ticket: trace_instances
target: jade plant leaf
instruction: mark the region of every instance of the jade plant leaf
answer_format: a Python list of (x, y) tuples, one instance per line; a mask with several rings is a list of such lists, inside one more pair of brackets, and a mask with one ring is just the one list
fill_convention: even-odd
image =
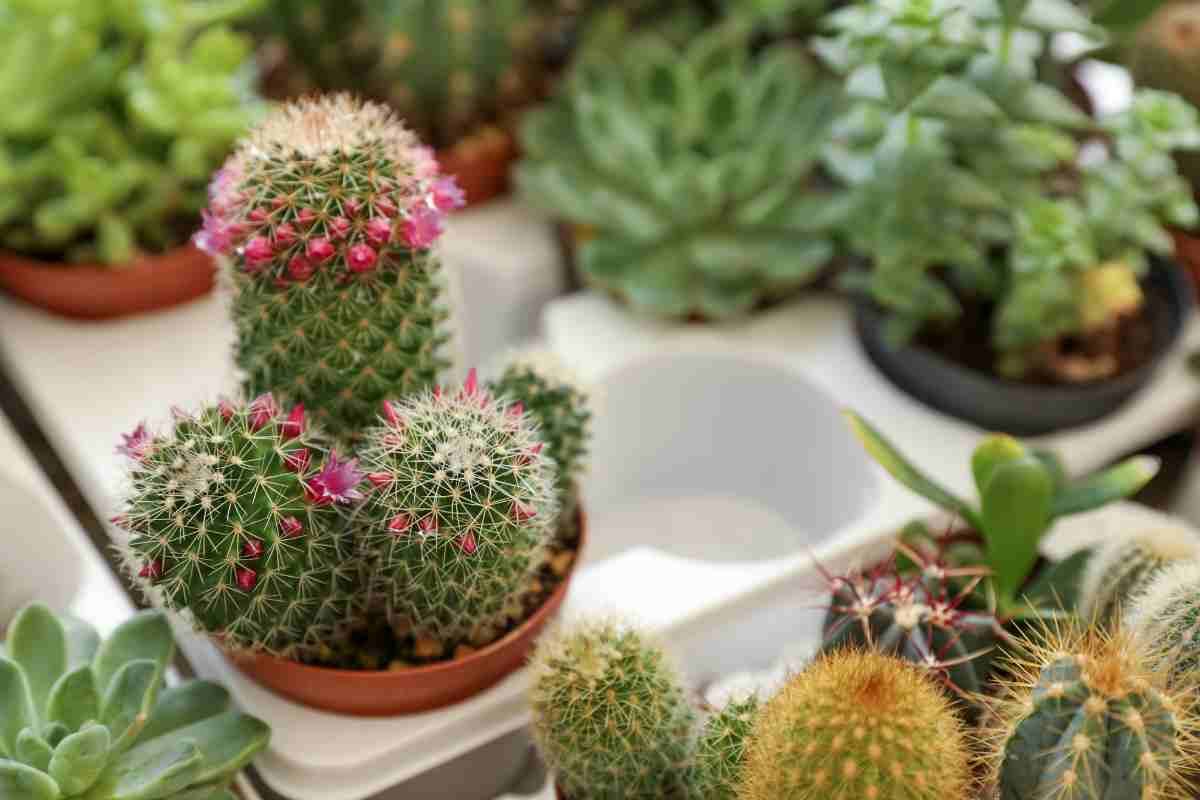
[(982, 506), (982, 532), (987, 543), (988, 558), (1002, 608), (1011, 604), (1037, 560), (1040, 540), (1050, 525), (1054, 488), (1053, 479), (1040, 461), (1030, 455), (996, 466), (980, 490)]
[(1111, 502), (1129, 497), (1143, 488), (1158, 472), (1161, 462), (1156, 458), (1148, 456), (1136, 456), (1108, 469), (1090, 476), (1057, 492), (1052, 507), (1052, 516), (1059, 517), (1094, 509)]

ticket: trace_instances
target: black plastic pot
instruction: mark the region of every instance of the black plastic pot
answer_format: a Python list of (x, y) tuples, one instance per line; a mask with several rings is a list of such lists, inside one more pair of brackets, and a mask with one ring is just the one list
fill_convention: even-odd
[(855, 303), (855, 325), (862, 346), (875, 365), (899, 388), (931, 407), (986, 429), (1021, 436), (1041, 435), (1090, 423), (1110, 414), (1145, 387), (1182, 332), (1193, 304), (1192, 286), (1184, 269), (1169, 261), (1155, 258), (1141, 283), (1153, 328), (1152, 355), (1139, 367), (1113, 379), (1078, 385), (1039, 385), (1005, 379), (952, 362), (934, 351), (913, 345), (893, 346), (884, 335), (886, 313), (864, 296)]

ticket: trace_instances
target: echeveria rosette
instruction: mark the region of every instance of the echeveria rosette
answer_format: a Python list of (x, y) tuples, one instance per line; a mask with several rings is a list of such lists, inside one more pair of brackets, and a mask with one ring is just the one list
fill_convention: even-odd
[(973, 453), (970, 466), (979, 501), (973, 505), (927, 476), (866, 420), (849, 410), (846, 414), (852, 429), (868, 453), (898, 482), (961, 521), (984, 540), (980, 563), (954, 566), (984, 566), (990, 571), (988, 599), (981, 597), (975, 607), (994, 608), (1002, 620), (1026, 617), (1055, 617), (1062, 611), (1051, 606), (1076, 589), (1054, 585), (1056, 566), (1075, 577), (1077, 563), (1053, 565), (1034, 583), (1034, 569), (1038, 562), (1040, 544), (1058, 518), (1091, 510), (1133, 495), (1154, 477), (1160, 464), (1154, 457), (1138, 456), (1073, 482), (1067, 481), (1057, 460), (1050, 454), (1034, 450), (1005, 434), (993, 434), (984, 438)]
[(308, 430), (302, 408), (285, 414), (269, 394), (243, 405), (222, 401), (193, 414), (177, 411), (171, 431), (148, 438), (142, 425), (121, 450), (130, 456), (130, 486), (122, 511), (112, 522), (126, 534), (120, 545), (131, 575), (154, 603), (185, 615), (198, 629), (217, 636), (230, 648), (258, 650), (298, 658), (342, 635), (359, 602), (359, 566), (344, 522), (345, 510), (359, 498), (363, 477), (354, 460), (340, 461), (335, 453), (326, 456)]
[(516, 177), (529, 198), (575, 227), (579, 267), (585, 282), (619, 296), (639, 312), (671, 317), (724, 318), (742, 314), (811, 283), (834, 254), (827, 220), (836, 206), (817, 182), (813, 166), (826, 140), (838, 93), (799, 49), (782, 44), (754, 53), (746, 37), (734, 27), (722, 26), (678, 46), (652, 33), (623, 40), (618, 48), (594, 47), (585, 52), (549, 105), (526, 116), (522, 138), (526, 155)]
[(372, 424), (383, 398), (413, 393), (433, 384), (448, 363), (442, 348), (449, 339), (439, 259), (432, 248), (443, 231), (444, 216), (464, 200), (452, 178), (440, 175), (432, 153), (387, 109), (340, 95), (298, 101), (275, 112), (244, 140), (239, 150), (213, 179), (205, 227), (197, 239), (230, 258), (235, 289), (233, 315), (238, 331), (236, 359), (244, 374), (247, 394), (274, 392), (285, 403), (304, 403), (334, 438), (347, 443)]
[(271, 731), (264, 722), (234, 710), (229, 694), (217, 684), (194, 680), (164, 688), (164, 674), (175, 652), (170, 628), (161, 613), (145, 612), (124, 621), (103, 642), (97, 632), (81, 620), (58, 616), (39, 603), (22, 608), (10, 625), (0, 660), (0, 705), (5, 723), (0, 738), (0, 785), (5, 796), (25, 800), (152, 800), (170, 797), (191, 800), (233, 800), (231, 786), (239, 770), (267, 745)]

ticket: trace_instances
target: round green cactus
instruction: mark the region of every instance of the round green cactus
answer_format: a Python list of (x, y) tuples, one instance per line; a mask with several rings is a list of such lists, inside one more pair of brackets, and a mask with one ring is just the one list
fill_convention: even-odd
[(1184, 797), (1185, 780), (1194, 764), (1195, 720), (1183, 711), (1182, 696), (1166, 687), (1163, 674), (1151, 668), (1146, 657), (1128, 633), (1109, 634), (1094, 628), (1060, 629), (1047, 633), (1040, 641), (1026, 642), (1009, 666), (1014, 677), (998, 709), (1004, 722), (995, 752), (996, 774), (1000, 800), (1106, 800), (1110, 798)]
[(562, 790), (570, 800), (647, 800), (684, 795), (694, 717), (679, 674), (662, 649), (638, 631), (614, 620), (587, 620), (560, 627), (542, 639), (531, 661), (531, 702), (534, 716), (533, 735), (543, 758), (556, 775)]
[(1079, 613), (1083, 619), (1093, 624), (1107, 626), (1115, 624), (1123, 613), (1124, 606), (1169, 566), (1182, 561), (1191, 561), (1200, 556), (1200, 538), (1191, 529), (1164, 527), (1146, 530), (1127, 538), (1118, 538), (1100, 547), (1090, 558), (1080, 584)]
[(537, 429), (526, 415), (493, 397), (476, 384), (474, 370), (462, 388), (453, 392), (432, 391), (384, 404), (385, 423), (367, 432), (360, 456), (374, 488), (355, 520), (375, 561), (373, 584), (387, 601), (391, 615), (410, 624), (417, 635), (431, 637), (452, 648), (457, 643), (486, 644), (504, 632), (510, 619), (522, 617), (519, 600), (546, 549), (556, 511), (552, 493), (553, 467), (537, 437)]
[(747, 749), (740, 800), (888, 800), (892, 798), (931, 800), (969, 797), (973, 781), (970, 752), (965, 733), (950, 700), (915, 665), (876, 653), (846, 650), (822, 656), (791, 680), (757, 715)]
[(1154, 668), (1165, 671), (1171, 686), (1196, 687), (1200, 682), (1200, 562), (1183, 562), (1165, 569), (1133, 601), (1125, 623), (1148, 655)]
[(342, 462), (335, 453), (324, 458), (307, 435), (302, 406), (285, 417), (269, 394), (247, 404), (218, 403), (192, 415), (178, 411), (171, 433), (153, 437), (140, 425), (121, 448), (130, 458), (130, 488), (123, 512), (113, 521), (129, 535), (123, 546), (132, 576), (156, 603), (185, 614), (203, 631), (220, 635), (227, 646), (260, 650), (291, 656), (326, 643), (341, 630), (351, 611), (359, 572), (337, 508), (361, 497), (356, 488), (361, 478), (354, 461)]
[(232, 310), (238, 333), (236, 359), (244, 374), (247, 395), (271, 391), (287, 404), (302, 403), (317, 414), (325, 430), (342, 441), (351, 439), (374, 422), (382, 399), (416, 392), (434, 383), (447, 362), (441, 349), (448, 339), (446, 310), (441, 304), (440, 263), (430, 249), (442, 231), (443, 213), (463, 204), (453, 179), (440, 178), (431, 153), (385, 108), (338, 96), (299, 101), (274, 113), (249, 136), (213, 180), (211, 203), (199, 241), (213, 251), (231, 257), (236, 294)]
[(741, 782), (741, 771), (744, 764), (747, 744), (754, 718), (760, 707), (760, 701), (755, 694), (742, 699), (733, 699), (723, 708), (714, 713), (706, 720), (694, 753), (688, 781), (688, 796), (697, 800), (736, 800)]
[(192, 800), (233, 800), (229, 788), (235, 776), (269, 741), (270, 729), (261, 721), (233, 710), (227, 691), (217, 685), (196, 680), (163, 689), (163, 675), (175, 651), (170, 628), (161, 614), (146, 612), (123, 623), (103, 643), (95, 631), (80, 621), (56, 617), (47, 607), (35, 603), (22, 610), (12, 622), (0, 661), (0, 795), (25, 800), (148, 800), (171, 797)]
[(516, 176), (531, 200), (566, 219), (577, 231), (579, 269), (588, 283), (619, 296), (638, 311), (670, 317), (724, 318), (744, 313), (812, 282), (834, 254), (822, 213), (827, 205), (812, 183), (813, 166), (826, 140), (837, 97), (802, 53), (783, 44), (753, 55), (748, 40), (733, 27), (718, 27), (678, 47), (653, 34), (622, 40), (619, 47), (590, 47), (550, 104), (526, 117), (522, 136), (526, 158)]

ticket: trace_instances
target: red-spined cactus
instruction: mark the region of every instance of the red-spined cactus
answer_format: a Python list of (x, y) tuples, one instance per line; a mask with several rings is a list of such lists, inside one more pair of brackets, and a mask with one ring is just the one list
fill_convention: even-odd
[(442, 350), (448, 339), (448, 312), (441, 302), (440, 262), (431, 248), (442, 231), (444, 213), (462, 205), (463, 198), (452, 178), (441, 177), (431, 152), (384, 107), (338, 95), (297, 101), (275, 112), (250, 134), (212, 182), (210, 205), (197, 243), (229, 258), (236, 295), (232, 310), (238, 331), (237, 356), (248, 396), (271, 390), (285, 403), (302, 403), (318, 414), (324, 427), (341, 441), (350, 439), (373, 422), (382, 399), (411, 394), (432, 385), (447, 363)]

